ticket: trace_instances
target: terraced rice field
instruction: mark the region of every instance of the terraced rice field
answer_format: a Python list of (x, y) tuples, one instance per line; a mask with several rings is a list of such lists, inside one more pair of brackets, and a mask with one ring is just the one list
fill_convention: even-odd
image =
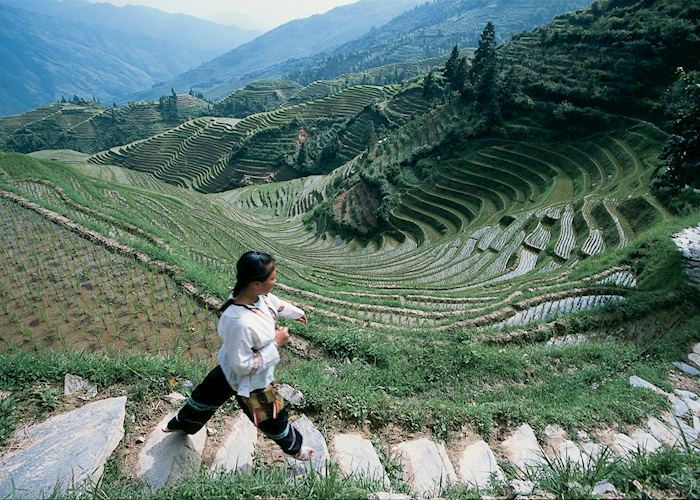
[[(272, 145), (256, 139), (255, 135), (270, 128), (287, 125), (296, 119), (309, 120), (334, 117), (341, 119), (348, 119), (356, 115), (366, 106), (386, 99), (395, 93), (395, 89), (375, 86), (359, 85), (344, 90), (328, 97), (309, 102), (249, 116), (241, 120), (221, 118), (197, 118), (151, 138), (101, 152), (92, 156), (89, 161), (94, 164), (122, 166), (150, 174), (162, 181), (203, 192), (220, 192), (241, 184), (267, 182), (274, 180), (278, 166), (275, 159), (265, 154), (267, 147), (283, 148), (294, 142), (294, 138), (284, 135)], [(248, 145), (249, 154), (235, 157), (235, 146)]]
[(14, 347), (41, 351), (53, 349), (68, 350), (84, 349), (89, 352), (126, 350), (142, 352), (178, 353), (189, 358), (208, 358), (218, 341), (211, 327), (215, 320), (214, 314), (201, 308), (194, 299), (182, 293), (171, 278), (136, 265), (132, 259), (120, 256), (73, 233), (12, 202), (0, 199), (1, 226), (0, 237), (0, 316), (0, 345), (4, 351)]
[[(418, 183), (406, 190), (392, 216), (394, 229), (368, 242), (333, 237), (304, 224), (303, 214), (327, 197), (329, 185), (347, 173), (347, 164), (327, 175), (255, 186), (208, 196), (154, 181), (146, 174), (84, 165), (82, 172), (134, 185), (132, 189), (116, 189), (98, 181), (92, 188), (66, 177), (74, 194), (66, 195), (49, 182), (6, 180), (7, 185), (23, 196), (46, 203), (72, 218), (135, 246), (172, 253), (178, 261), (192, 263), (193, 269), (205, 274), (210, 289), (223, 296), (230, 281), (230, 264), (244, 250), (252, 247), (269, 250), (279, 257), (281, 264), (281, 292), (304, 304), (312, 313), (379, 328), (395, 329), (429, 328), (448, 337), (452, 329), (520, 324), (519, 312), (526, 312), (529, 320), (549, 318), (553, 312), (569, 312), (633, 295), (636, 277), (616, 279), (629, 268), (613, 268), (586, 275), (576, 271), (580, 262), (599, 252), (624, 245), (666, 215), (647, 194), (651, 160), (655, 158), (665, 138), (655, 127), (640, 123), (628, 129), (592, 137), (585, 141), (552, 144), (490, 141), (441, 159), (432, 184)], [(187, 125), (203, 130), (215, 126), (209, 118)], [(115, 223), (125, 217), (138, 222), (138, 227)], [(352, 214), (357, 198), (351, 198), (343, 213)], [(86, 205), (102, 207), (99, 212), (84, 209)], [(233, 125), (226, 133), (235, 134), (238, 128)]]

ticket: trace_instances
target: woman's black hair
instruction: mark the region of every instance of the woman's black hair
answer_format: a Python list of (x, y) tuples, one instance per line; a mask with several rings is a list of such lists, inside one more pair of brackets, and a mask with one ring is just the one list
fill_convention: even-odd
[(232, 292), (232, 299), (230, 299), (223, 304), (220, 310), (222, 312), (227, 308), (246, 286), (255, 281), (264, 281), (268, 279), (275, 267), (276, 260), (268, 253), (259, 251), (248, 251), (243, 254), (236, 263), (236, 282)]

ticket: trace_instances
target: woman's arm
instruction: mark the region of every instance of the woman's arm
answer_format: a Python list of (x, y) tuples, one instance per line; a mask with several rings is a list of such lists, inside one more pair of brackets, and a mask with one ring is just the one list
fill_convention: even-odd
[(251, 331), (249, 327), (241, 325), (239, 322), (223, 321), (223, 317), (219, 326), (223, 339), (224, 347), (232, 364), (232, 368), (237, 375), (242, 376), (251, 375), (268, 368), (279, 363), (280, 357), (276, 342), (271, 342), (258, 351), (254, 350)]
[(267, 297), (272, 306), (280, 317), (297, 320), (305, 324), (307, 323), (305, 313), (303, 310), (287, 301), (282, 299), (271, 293), (267, 293)]

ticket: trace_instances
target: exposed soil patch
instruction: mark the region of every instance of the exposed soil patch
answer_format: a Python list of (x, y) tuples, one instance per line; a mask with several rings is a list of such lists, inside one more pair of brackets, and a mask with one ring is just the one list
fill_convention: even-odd
[(377, 225), (376, 211), (381, 203), (375, 193), (366, 182), (361, 181), (337, 197), (333, 205), (334, 218), (338, 221), (354, 226), (362, 233), (366, 234), (369, 230)]

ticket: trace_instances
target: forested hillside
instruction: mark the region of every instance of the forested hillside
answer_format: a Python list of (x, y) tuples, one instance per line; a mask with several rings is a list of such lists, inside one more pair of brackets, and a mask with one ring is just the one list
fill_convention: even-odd
[(289, 78), (305, 83), (318, 79), (332, 78), (343, 73), (358, 71), (381, 65), (424, 59), (445, 54), (455, 45), (463, 47), (476, 47), (481, 29), (489, 21), (495, 21), (499, 41), (506, 41), (515, 33), (548, 23), (555, 15), (576, 10), (589, 4), (589, 0), (562, 0), (543, 2), (536, 0), (498, 0), (492, 3), (481, 0), (443, 0), (422, 4), (399, 16), (380, 28), (373, 30), (356, 40), (347, 43), (329, 53), (297, 62), (292, 61), (286, 66)]
[[(494, 40), (489, 81), (483, 81), (473, 65), (458, 82), (443, 81), (440, 92), (446, 92), (452, 96), (443, 111), (425, 115), (415, 130), (389, 135), (385, 143), (362, 158), (357, 167), (358, 181), (348, 180), (338, 196), (343, 197), (362, 177), (376, 185), (375, 194), (382, 209), (376, 228), (397, 227), (392, 212), (400, 206), (401, 193), (406, 191), (404, 177), (415, 170), (423, 182), (430, 182), (432, 169), (448, 149), (453, 154), (459, 147), (471, 152), (472, 144), (464, 139), (493, 138), (536, 140), (581, 138), (603, 131), (629, 127), (628, 118), (641, 118), (665, 125), (664, 109), (667, 91), (676, 80), (676, 67), (698, 70), (698, 60), (694, 55), (700, 48), (700, 1), (681, 3), (667, 1), (611, 0), (594, 3), (591, 8), (559, 17), (551, 24), (517, 36), (496, 50)], [(461, 117), (445, 128), (445, 111), (450, 108)], [(427, 139), (422, 131), (425, 127), (442, 132)], [(327, 207), (317, 212), (328, 218)], [(363, 221), (362, 232), (368, 231)], [(349, 219), (343, 219), (346, 228)]]

